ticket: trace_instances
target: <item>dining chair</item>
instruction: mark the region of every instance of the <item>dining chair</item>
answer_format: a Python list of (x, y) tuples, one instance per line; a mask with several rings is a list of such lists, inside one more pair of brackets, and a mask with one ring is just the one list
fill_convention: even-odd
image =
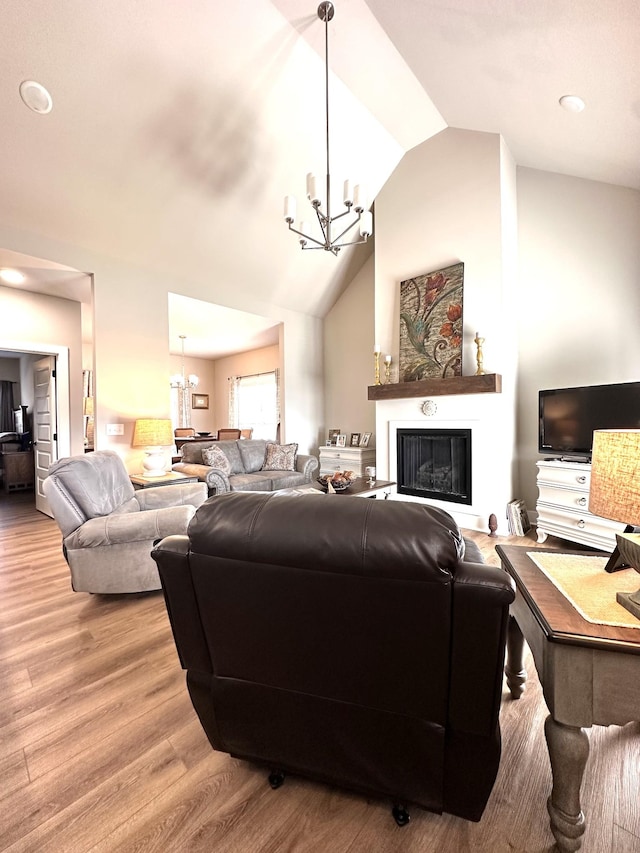
[(233, 428), (223, 428), (218, 430), (218, 440), (228, 440), (239, 439), (241, 436), (241, 430)]

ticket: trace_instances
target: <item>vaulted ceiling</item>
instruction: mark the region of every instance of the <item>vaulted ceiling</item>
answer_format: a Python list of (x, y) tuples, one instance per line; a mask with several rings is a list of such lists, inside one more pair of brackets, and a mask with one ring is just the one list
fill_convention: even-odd
[[(306, 172), (324, 175), (324, 25), (318, 20), (315, 0), (182, 0), (3, 0), (0, 70), (0, 222), (175, 276), (177, 290), (193, 274), (211, 273), (211, 301), (225, 303), (225, 294), (237, 292), (263, 299), (266, 289), (277, 306), (322, 316), (370, 252), (370, 245), (342, 252), (338, 259), (323, 251), (302, 252), (282, 220), (283, 195), (292, 193), (304, 207)], [(501, 133), (518, 164), (640, 189), (640, 90), (636, 65), (640, 50), (640, 5), (634, 0), (338, 0), (330, 31), (331, 174), (338, 194), (346, 177), (366, 184), (373, 199), (406, 151), (448, 126)], [(50, 91), (55, 106), (47, 116), (30, 112), (20, 99), (18, 87), (25, 78), (41, 82)], [(582, 96), (587, 108), (579, 114), (562, 111), (557, 100), (568, 93)]]

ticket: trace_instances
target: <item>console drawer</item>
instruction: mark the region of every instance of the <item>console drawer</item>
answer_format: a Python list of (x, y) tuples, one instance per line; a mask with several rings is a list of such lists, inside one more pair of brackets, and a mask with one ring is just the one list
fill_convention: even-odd
[(538, 463), (538, 472), (537, 479), (539, 484), (546, 483), (573, 488), (585, 489), (588, 493), (590, 486), (591, 466), (586, 464), (582, 465), (578, 463), (568, 463), (562, 466), (551, 463)]
[(549, 485), (545, 483), (538, 482), (539, 502), (565, 507), (579, 511), (586, 512), (588, 509), (588, 504), (589, 496), (588, 491), (584, 491), (558, 486)]

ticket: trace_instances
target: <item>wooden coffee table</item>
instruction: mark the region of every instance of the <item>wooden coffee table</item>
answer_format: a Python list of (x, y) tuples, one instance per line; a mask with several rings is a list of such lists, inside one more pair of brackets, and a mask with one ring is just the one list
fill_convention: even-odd
[[(389, 481), (375, 480), (372, 485), (367, 477), (357, 477), (346, 489), (335, 493), (341, 495), (349, 495), (363, 497), (384, 497), (386, 500), (394, 490), (396, 486), (395, 482)], [(326, 491), (319, 482), (315, 481), (299, 488), (308, 489), (312, 488), (322, 492)]]
[[(593, 624), (585, 619), (527, 555), (528, 551), (542, 551), (546, 549), (497, 545), (496, 549), (505, 570), (513, 577), (517, 589), (515, 602), (511, 605), (507, 645), (506, 677), (512, 697), (517, 700), (523, 692), (526, 675), (523, 665), (523, 638), (530, 647), (550, 714), (545, 721), (545, 732), (553, 776), (552, 790), (547, 803), (552, 831), (560, 853), (579, 850), (585, 829), (585, 819), (580, 802), (580, 789), (589, 751), (589, 741), (584, 728), (594, 725), (622, 725), (640, 719), (640, 630)], [(616, 591), (616, 574), (610, 576), (612, 598)]]

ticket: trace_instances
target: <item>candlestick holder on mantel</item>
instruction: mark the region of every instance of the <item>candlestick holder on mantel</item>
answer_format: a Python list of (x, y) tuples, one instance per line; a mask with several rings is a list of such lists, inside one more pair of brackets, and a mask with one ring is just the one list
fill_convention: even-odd
[(385, 383), (390, 385), (391, 379), (391, 369), (392, 357), (388, 353), (385, 357)]
[(482, 346), (486, 338), (480, 336), (480, 332), (476, 332), (474, 340), (477, 348), (477, 357), (476, 355), (477, 366), (476, 375), (486, 375), (483, 367), (483, 355)]
[(381, 385), (380, 376), (380, 360), (381, 348), (379, 344), (375, 344), (374, 349), (374, 385), (378, 386)]

